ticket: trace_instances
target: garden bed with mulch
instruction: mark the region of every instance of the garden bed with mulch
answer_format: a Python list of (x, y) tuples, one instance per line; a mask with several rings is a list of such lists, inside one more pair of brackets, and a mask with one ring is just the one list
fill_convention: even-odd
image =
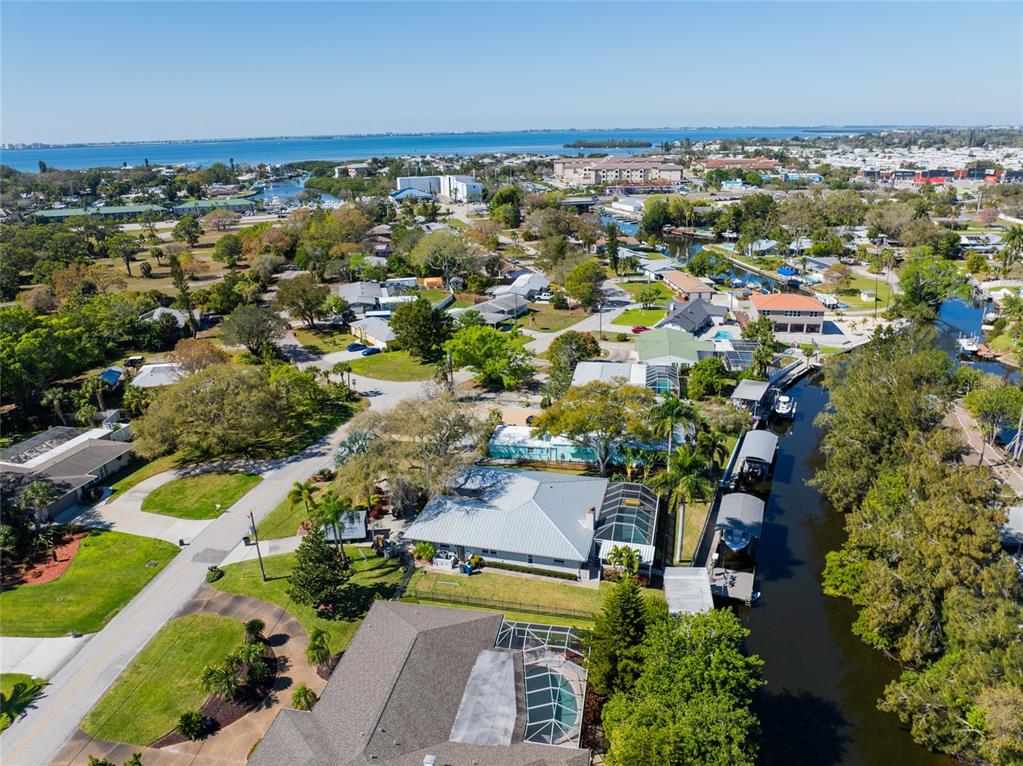
[[(266, 680), (258, 685), (246, 684), (242, 687), (237, 699), (227, 699), (215, 694), (209, 697), (198, 712), (209, 721), (205, 737), (233, 723), (258, 707), (272, 691), (278, 674), (278, 659), (270, 646), (265, 644), (263, 656), (270, 670)], [(149, 747), (162, 748), (190, 741), (175, 729), (152, 743)]]
[(59, 545), (49, 552), (39, 554), (33, 559), (17, 567), (3, 578), (2, 587), (11, 587), (40, 584), (52, 581), (61, 576), (70, 566), (80, 546), (80, 542), (88, 533), (84, 531), (77, 531), (65, 537)]

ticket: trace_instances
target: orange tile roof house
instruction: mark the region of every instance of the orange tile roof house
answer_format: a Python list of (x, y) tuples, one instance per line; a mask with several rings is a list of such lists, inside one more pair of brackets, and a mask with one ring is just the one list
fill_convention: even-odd
[(817, 298), (793, 293), (777, 293), (775, 294), (756, 294), (751, 297), (754, 318), (765, 316), (772, 320), (776, 332), (821, 333), (824, 317), (825, 307)]
[(663, 272), (661, 276), (664, 283), (677, 294), (690, 298), (704, 296), (709, 297), (715, 293), (714, 288), (697, 277), (681, 271), (673, 270)]

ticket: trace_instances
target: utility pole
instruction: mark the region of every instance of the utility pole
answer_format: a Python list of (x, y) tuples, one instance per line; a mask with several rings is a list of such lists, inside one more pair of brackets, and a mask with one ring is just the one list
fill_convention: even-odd
[(255, 541), (257, 556), (261, 572), (262, 581), (266, 583), (267, 579), (259, 545), (259, 541), (257, 528), (251, 510), (249, 514), (250, 518), (250, 523), (253, 536)]

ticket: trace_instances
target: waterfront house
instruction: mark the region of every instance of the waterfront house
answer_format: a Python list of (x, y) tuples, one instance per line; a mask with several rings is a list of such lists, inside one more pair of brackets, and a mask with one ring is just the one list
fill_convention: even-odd
[(772, 322), (777, 333), (820, 333), (823, 327), (825, 308), (818, 298), (795, 293), (776, 293), (772, 294), (754, 294), (751, 298), (753, 320), (766, 315)]
[(588, 562), (605, 560), (612, 547), (619, 545), (636, 549), (643, 566), (653, 562), (658, 498), (646, 485), (566, 474), (475, 466), (464, 472), (455, 482), (450, 494), (435, 495), (405, 532), (406, 540), (431, 542), (436, 548), (453, 552), (462, 562), (476, 554), (488, 560), (589, 577)]
[(396, 193), (409, 189), (414, 189), (445, 201), (460, 203), (481, 199), (483, 191), (482, 186), (474, 177), (462, 175), (442, 175), (438, 176), (420, 176), (398, 177), (396, 181)]
[(379, 600), (374, 602), (313, 708), (308, 712), (282, 707), (248, 759), (249, 766), (373, 764), (380, 766), (442, 766), (449, 764), (505, 766), (588, 766), (591, 754), (580, 745), (587, 674), (583, 660), (582, 645), (572, 629), (505, 621), (500, 613)]

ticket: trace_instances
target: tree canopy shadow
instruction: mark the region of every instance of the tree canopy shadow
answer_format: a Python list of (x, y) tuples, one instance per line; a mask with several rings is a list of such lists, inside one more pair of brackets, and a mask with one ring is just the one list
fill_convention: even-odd
[(785, 690), (773, 693), (762, 689), (755, 695), (754, 708), (761, 720), (762, 732), (759, 766), (790, 766), (794, 764), (813, 764), (817, 766), (829, 766), (840, 763), (845, 753), (849, 737), (846, 731), (850, 724), (834, 702), (817, 697), (805, 691), (795, 693)]

